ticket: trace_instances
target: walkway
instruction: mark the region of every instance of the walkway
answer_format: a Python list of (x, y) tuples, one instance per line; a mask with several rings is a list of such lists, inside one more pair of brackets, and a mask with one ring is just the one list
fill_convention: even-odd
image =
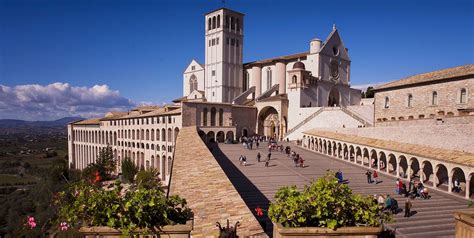
[[(242, 145), (234, 145), (221, 144), (213, 148), (213, 154), (250, 209), (255, 213), (254, 209), (259, 206), (266, 210), (275, 193), (280, 187), (288, 185), (296, 185), (301, 189), (313, 179), (323, 176), (327, 169), (335, 170), (340, 169), (344, 174), (344, 179), (349, 179), (351, 187), (354, 193), (369, 194), (389, 194), (399, 201), (399, 205), (403, 207), (405, 197), (394, 195), (395, 179), (379, 174), (379, 178), (384, 182), (377, 184), (367, 184), (364, 168), (360, 167), (348, 162), (331, 158), (300, 148), (292, 144), (290, 146), (305, 159), (306, 168), (297, 168), (293, 166), (293, 162), (280, 152), (273, 152), (270, 167), (265, 168), (263, 162), (257, 163), (256, 158), (257, 150), (249, 150), (243, 149)], [(467, 209), (467, 202), (451, 195), (434, 192), (430, 200), (422, 200), (418, 198), (412, 201), (413, 205), (412, 211), (417, 211), (411, 218), (403, 218), (403, 211), (395, 216), (396, 223), (390, 225), (397, 228), (397, 237), (454, 237), (454, 224), (453, 211)], [(258, 218), (262, 222), (266, 222), (265, 229), (268, 235), (272, 235), (272, 225), (268, 217)], [(238, 160), (241, 153), (247, 157), (247, 166), (240, 166)], [(261, 148), (262, 159), (266, 157), (267, 150)]]

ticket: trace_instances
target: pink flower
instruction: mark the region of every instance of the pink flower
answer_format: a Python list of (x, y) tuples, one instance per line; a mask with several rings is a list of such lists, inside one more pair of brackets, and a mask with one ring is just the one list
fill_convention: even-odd
[(34, 229), (36, 227), (36, 223), (34, 217), (30, 216), (28, 216), (27, 221), (27, 223), (30, 229)]
[(69, 227), (67, 223), (65, 222), (61, 222), (60, 225), (60, 229), (61, 231), (65, 231), (68, 230)]

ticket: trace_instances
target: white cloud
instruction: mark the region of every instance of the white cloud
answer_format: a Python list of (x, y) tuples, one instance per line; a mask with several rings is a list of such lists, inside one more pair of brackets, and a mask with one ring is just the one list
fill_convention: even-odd
[(50, 120), (68, 116), (95, 117), (100, 117), (109, 111), (125, 111), (136, 105), (132, 101), (120, 95), (118, 91), (112, 90), (106, 85), (96, 85), (92, 87), (74, 87), (67, 83), (58, 83), (46, 85), (31, 84), (29, 85), (20, 85), (11, 87), (0, 85), (0, 118), (9, 118), (31, 120)]

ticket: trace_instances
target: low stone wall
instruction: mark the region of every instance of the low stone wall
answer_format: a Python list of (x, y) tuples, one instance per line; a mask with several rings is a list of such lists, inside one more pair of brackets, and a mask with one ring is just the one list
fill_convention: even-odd
[(458, 238), (470, 238), (474, 237), (474, 211), (458, 211), (454, 213), (455, 223), (455, 237)]
[(177, 194), (185, 198), (194, 213), (194, 229), (191, 234), (193, 237), (218, 236), (219, 230), (216, 226), (216, 222), (220, 222), (222, 225), (226, 224), (226, 220), (229, 218), (231, 225), (238, 221), (242, 224), (237, 230), (237, 234), (241, 237), (258, 236), (267, 237), (257, 220), (245, 203), (233, 185), (199, 136), (196, 127), (185, 127), (181, 129), (177, 138), (171, 178), (170, 189), (170, 194)]
[(381, 234), (383, 230), (383, 226), (377, 227), (343, 227), (333, 230), (328, 228), (314, 227), (307, 227), (287, 228), (278, 223), (274, 225), (273, 238), (289, 238), (312, 237), (318, 237), (322, 238), (338, 236), (336, 237), (364, 238), (377, 238), (379, 234)]

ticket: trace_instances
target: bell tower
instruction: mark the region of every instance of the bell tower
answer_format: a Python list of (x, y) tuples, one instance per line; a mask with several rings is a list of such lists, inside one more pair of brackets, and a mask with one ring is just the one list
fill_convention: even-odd
[(205, 14), (205, 95), (208, 101), (213, 102), (230, 102), (242, 92), (243, 68), (243, 26), (244, 14), (225, 8), (221, 8)]

